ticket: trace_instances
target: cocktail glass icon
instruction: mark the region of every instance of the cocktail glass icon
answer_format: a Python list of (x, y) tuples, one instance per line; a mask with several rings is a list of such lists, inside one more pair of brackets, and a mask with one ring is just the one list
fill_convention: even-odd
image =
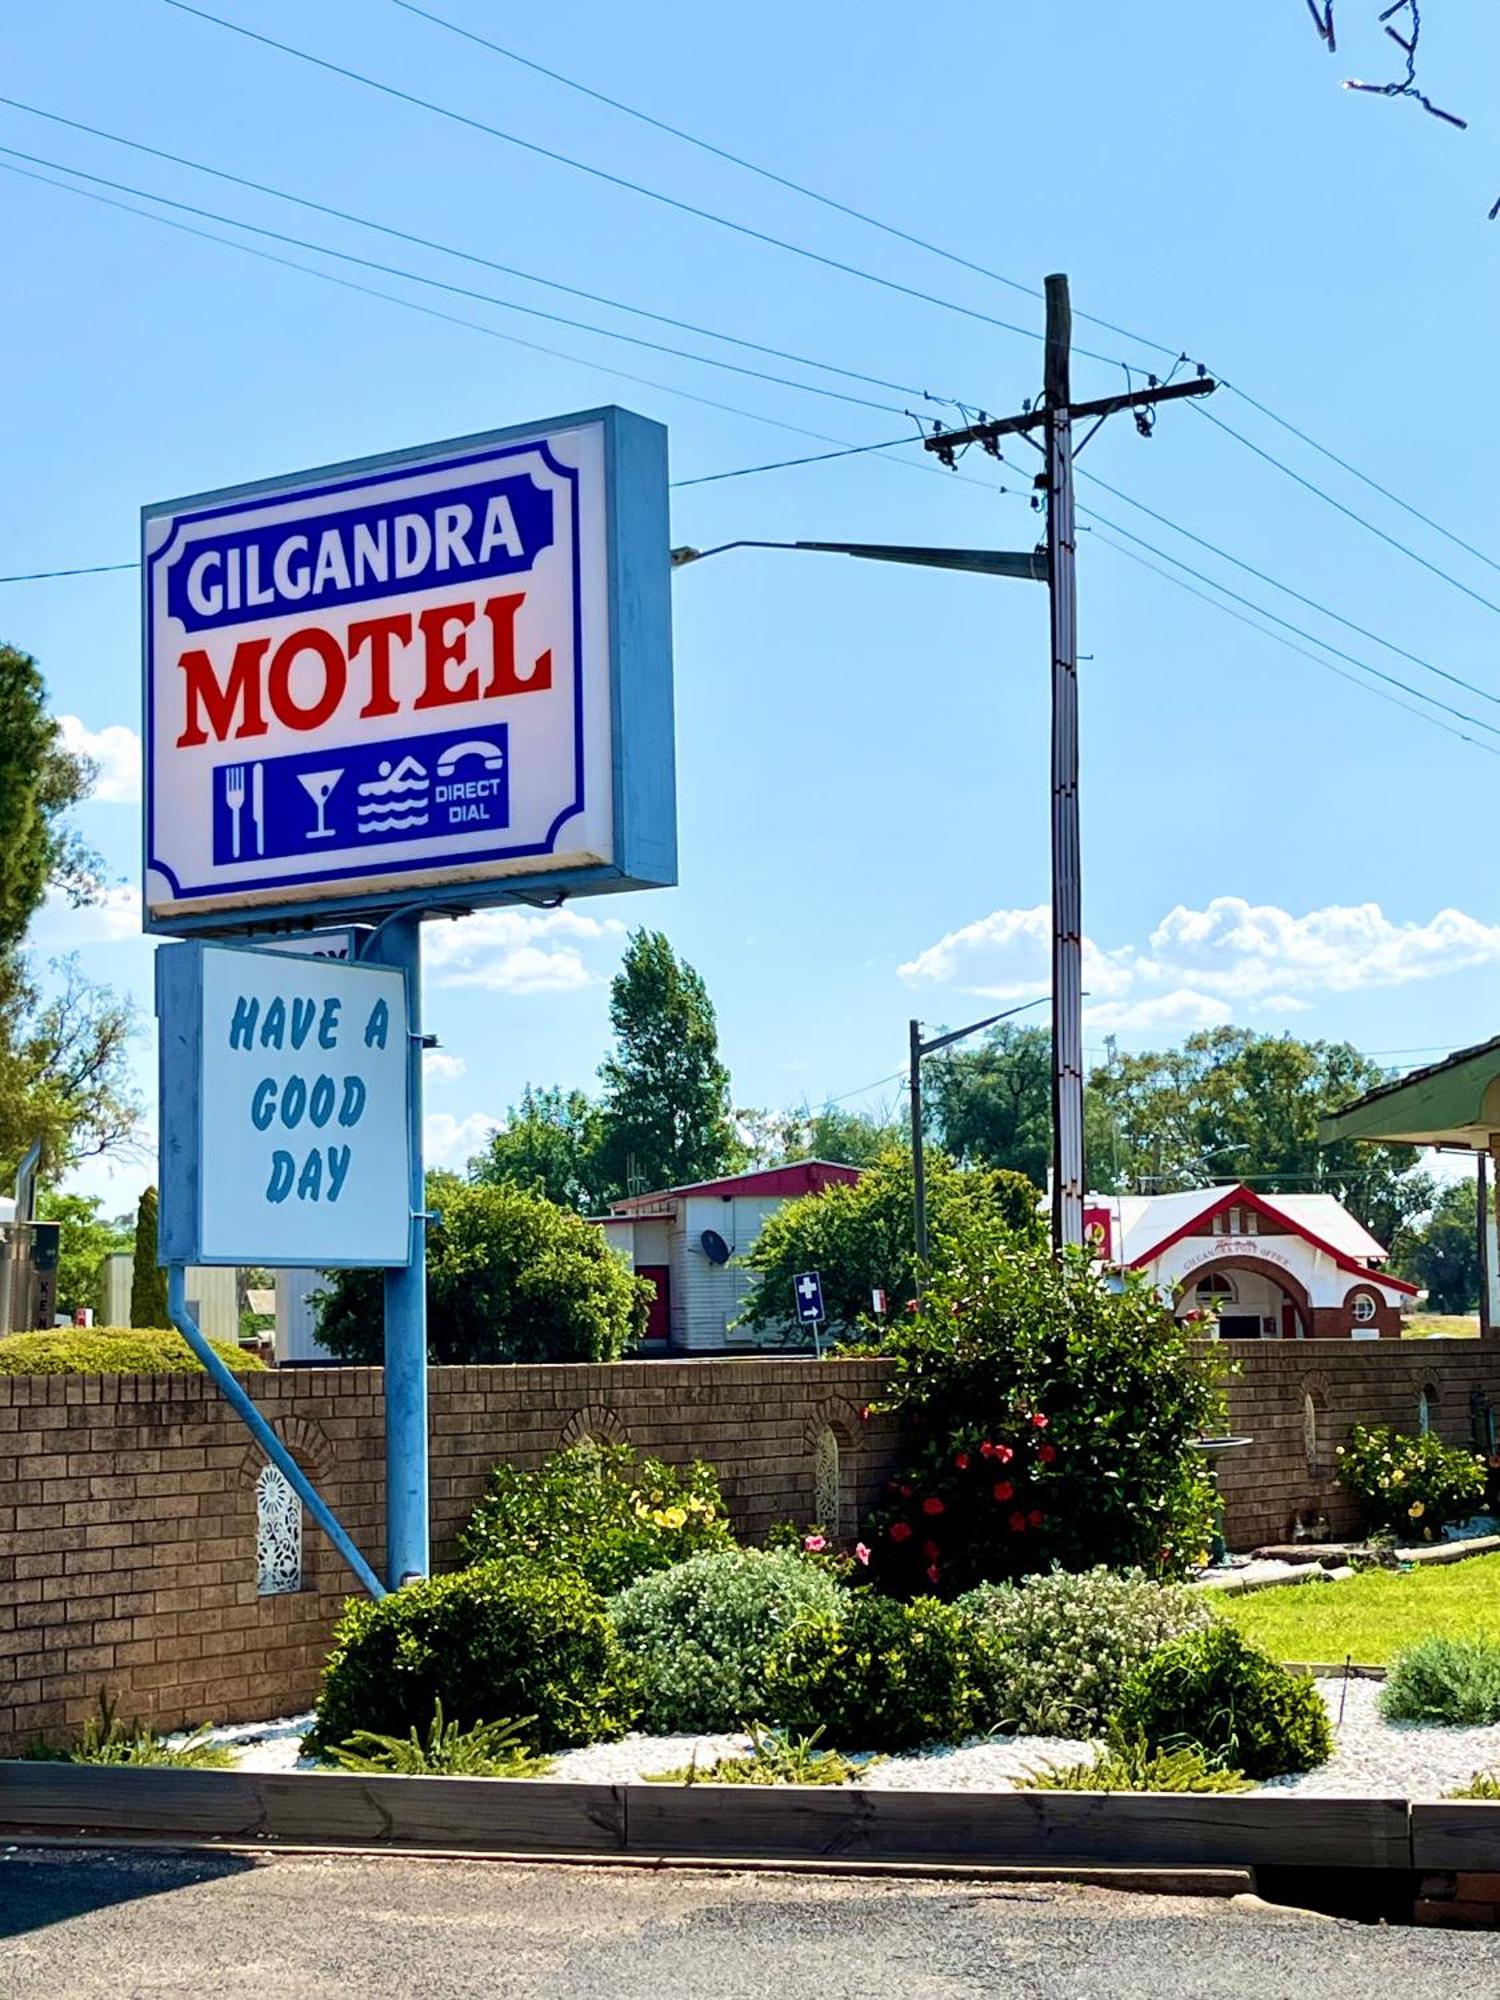
[(299, 773), (299, 781), (314, 804), (317, 817), (316, 826), (306, 835), (309, 840), (335, 837), (335, 830), (326, 825), (325, 808), (332, 791), (344, 773), (342, 768)]

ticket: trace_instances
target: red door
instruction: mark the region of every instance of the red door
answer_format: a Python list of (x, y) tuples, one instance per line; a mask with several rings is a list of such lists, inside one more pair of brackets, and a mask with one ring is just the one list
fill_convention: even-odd
[(1296, 1339), (1298, 1332), (1297, 1313), (1294, 1304), (1284, 1297), (1281, 1308), (1282, 1338), (1287, 1340)]
[(652, 1284), (655, 1294), (649, 1306), (646, 1343), (664, 1345), (668, 1342), (670, 1327), (670, 1266), (637, 1266), (636, 1275)]

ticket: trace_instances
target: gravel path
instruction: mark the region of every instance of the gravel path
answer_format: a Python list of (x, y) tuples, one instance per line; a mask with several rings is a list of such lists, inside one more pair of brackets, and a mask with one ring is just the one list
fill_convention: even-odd
[[(1271, 1780), (1266, 1789), (1336, 1796), (1442, 1797), (1480, 1769), (1500, 1770), (1500, 1727), (1462, 1728), (1385, 1723), (1378, 1714), (1379, 1683), (1333, 1679), (1316, 1682), (1335, 1723), (1334, 1757), (1313, 1772)], [(892, 1756), (873, 1762), (861, 1782), (870, 1789), (1007, 1790), (1015, 1779), (1047, 1764), (1077, 1762), (1090, 1755), (1090, 1744), (1072, 1739), (1026, 1736), (983, 1740)], [(749, 1751), (749, 1738), (741, 1734), (649, 1736), (634, 1733), (618, 1742), (570, 1750), (556, 1757), (555, 1779), (611, 1784), (632, 1782), (663, 1771)], [(239, 1725), (214, 1731), (215, 1739), (235, 1745), (240, 1769), (258, 1771), (314, 1770), (317, 1766), (299, 1754), (299, 1738), (313, 1720), (310, 1714), (267, 1723)]]

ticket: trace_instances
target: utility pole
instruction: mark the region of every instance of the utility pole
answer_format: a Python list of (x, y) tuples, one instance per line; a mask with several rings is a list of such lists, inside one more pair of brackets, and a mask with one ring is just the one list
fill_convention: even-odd
[[(1082, 947), (1074, 479), (1075, 457), (1109, 415), (1121, 410), (1135, 410), (1138, 429), (1149, 436), (1150, 420), (1143, 412), (1161, 402), (1210, 393), (1218, 385), (1204, 374), (1190, 380), (1080, 403), (1072, 401), (1070, 378), (1071, 310), (1067, 276), (1054, 274), (1045, 280), (1046, 324), (1043, 404), (1015, 416), (934, 434), (925, 445), (952, 469), (962, 448), (975, 443), (998, 458), (1001, 437), (1044, 431), (1045, 470), (1037, 482), (1047, 497), (1048, 582), (1051, 608), (1051, 765), (1053, 1131), (1053, 1240), (1056, 1249), (1083, 1245), (1084, 1160), (1081, 953)], [(1080, 445), (1073, 444), (1074, 424), (1081, 418), (1096, 419)]]
[(928, 1243), (923, 1142), (923, 1107), (921, 1065), (924, 1052), (920, 1021), (912, 1020), (909, 1024), (911, 1147), (913, 1170), (914, 1229), (918, 1287), (920, 1291), (928, 1253)]

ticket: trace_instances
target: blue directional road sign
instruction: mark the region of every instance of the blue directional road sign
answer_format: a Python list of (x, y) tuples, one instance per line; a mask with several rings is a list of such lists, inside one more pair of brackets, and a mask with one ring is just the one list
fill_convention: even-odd
[(820, 1274), (813, 1271), (799, 1274), (794, 1278), (794, 1295), (799, 1323), (816, 1324), (824, 1320), (824, 1313)]

